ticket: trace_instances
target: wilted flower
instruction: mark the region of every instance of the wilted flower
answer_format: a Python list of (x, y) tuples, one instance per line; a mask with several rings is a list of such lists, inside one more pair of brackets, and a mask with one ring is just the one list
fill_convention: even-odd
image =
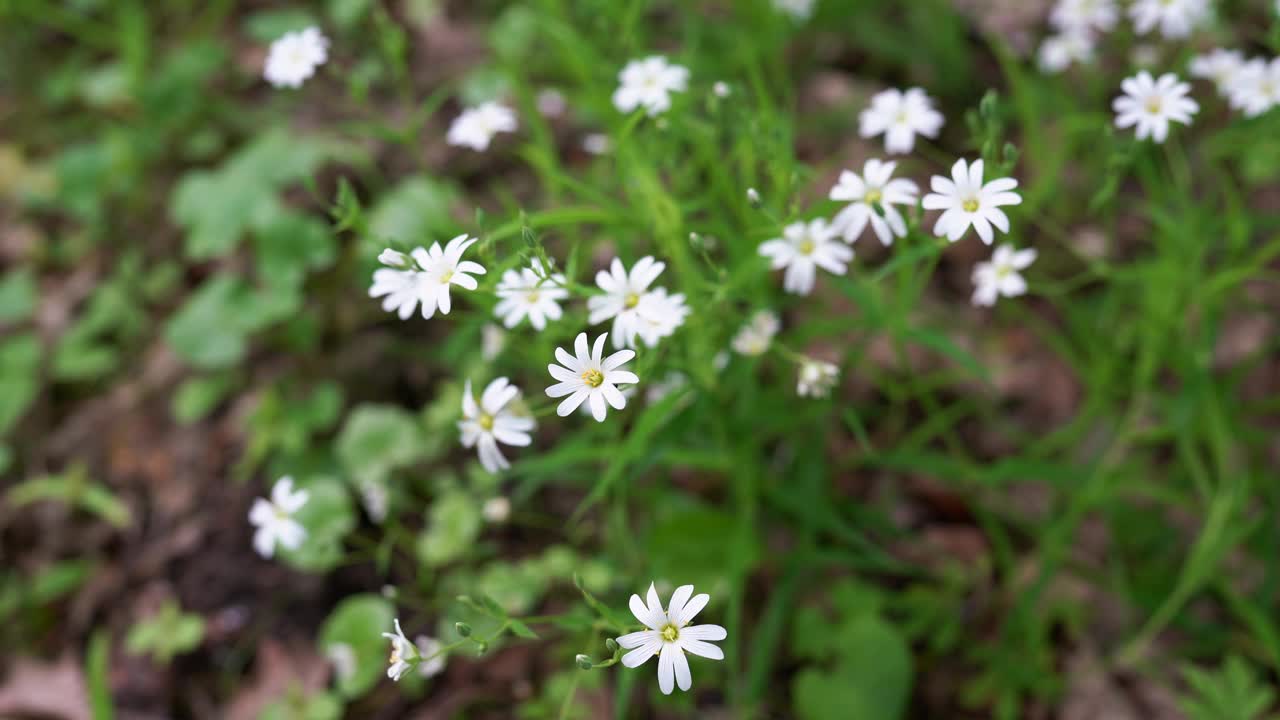
[(1122, 89), (1125, 94), (1114, 100), (1113, 107), (1117, 114), (1115, 122), (1117, 127), (1124, 128), (1136, 126), (1136, 137), (1140, 140), (1150, 137), (1157, 143), (1163, 143), (1168, 136), (1170, 121), (1188, 125), (1199, 108), (1197, 103), (1188, 96), (1190, 85), (1179, 81), (1176, 75), (1168, 72), (1156, 80), (1145, 70), (1122, 81)]
[(452, 124), (446, 136), (447, 143), (456, 146), (469, 147), (477, 151), (483, 151), (487, 149), (494, 135), (500, 132), (514, 132), (518, 126), (516, 114), (513, 110), (495, 101), (490, 101), (473, 108), (466, 109)]
[(1027, 284), (1019, 272), (1032, 264), (1038, 255), (1035, 249), (1016, 250), (1012, 245), (1003, 244), (994, 251), (991, 261), (978, 263), (973, 270), (972, 280), (976, 288), (972, 298), (973, 305), (984, 306), (992, 306), (999, 296), (1014, 297), (1024, 294), (1027, 289)]
[(689, 73), (686, 68), (669, 63), (665, 57), (656, 55), (628, 63), (619, 74), (620, 86), (613, 95), (613, 102), (619, 111), (628, 113), (642, 107), (650, 116), (655, 116), (669, 109), (671, 104), (670, 92), (682, 92), (686, 89)]
[(607, 333), (598, 336), (590, 353), (586, 332), (579, 334), (575, 340), (575, 355), (571, 355), (561, 348), (556, 348), (555, 355), (560, 364), (548, 364), (548, 371), (558, 382), (546, 389), (547, 396), (554, 398), (569, 396), (557, 406), (557, 414), (564, 418), (585, 402), (589, 403), (594, 418), (599, 422), (603, 422), (607, 414), (606, 402), (616, 410), (625, 408), (626, 400), (616, 386), (620, 384), (636, 384), (639, 380), (635, 374), (619, 368), (635, 356), (635, 351), (628, 349), (621, 350), (606, 358), (602, 357)]
[(829, 199), (851, 202), (832, 221), (832, 230), (848, 242), (853, 242), (862, 234), (869, 223), (884, 246), (891, 245), (895, 236), (902, 237), (907, 233), (906, 222), (894, 205), (916, 205), (919, 190), (915, 183), (906, 179), (892, 179), (897, 162), (883, 162), (875, 158), (865, 161), (862, 176), (849, 170), (842, 171), (837, 184), (830, 190)]
[(515, 446), (528, 446), (532, 440), (529, 433), (537, 426), (533, 418), (512, 413), (511, 404), (519, 397), (520, 391), (504, 377), (499, 377), (489, 383), (477, 404), (473, 394), (470, 379), (466, 380), (462, 401), (463, 419), (458, 422), (462, 443), (465, 448), (477, 447), (482, 466), (491, 474), (511, 467), (501, 452), (498, 443)]
[(259, 498), (254, 501), (249, 514), (249, 521), (257, 528), (253, 540), (254, 548), (262, 557), (269, 558), (273, 556), (277, 544), (289, 550), (295, 550), (300, 547), (306, 536), (305, 528), (292, 517), (308, 502), (309, 494), (304, 490), (293, 491), (293, 479), (287, 475), (277, 480), (273, 487), (270, 500)]
[(931, 100), (921, 88), (910, 88), (904, 92), (896, 89), (888, 89), (873, 96), (870, 107), (860, 114), (860, 134), (864, 139), (884, 134), (886, 151), (895, 154), (903, 154), (912, 152), (916, 135), (920, 134), (930, 138), (936, 137), (945, 121), (943, 115), (934, 109)]
[(623, 656), (621, 662), (625, 667), (636, 668), (655, 655), (659, 655), (658, 670), (659, 687), (664, 694), (671, 694), (677, 685), (683, 692), (690, 689), (692, 681), (689, 665), (685, 652), (715, 660), (723, 660), (723, 650), (710, 642), (724, 640), (728, 635), (724, 627), (712, 624), (689, 625), (690, 621), (706, 606), (710, 599), (706, 593), (693, 595), (694, 585), (684, 585), (675, 590), (666, 609), (662, 606), (655, 587), (651, 582), (646, 601), (634, 594), (630, 597), (630, 608), (634, 616), (648, 629), (615, 638), (618, 645), (631, 651)]
[(962, 158), (953, 165), (951, 179), (935, 175), (930, 179), (933, 192), (923, 197), (923, 208), (930, 210), (944, 210), (934, 226), (934, 234), (940, 237), (944, 236), (954, 243), (972, 226), (986, 245), (993, 242), (992, 226), (1007, 234), (1010, 220), (1000, 207), (1022, 203), (1020, 195), (1013, 191), (1018, 185), (1017, 179), (999, 178), (983, 184), (984, 167), (981, 159), (969, 164)]
[(847, 270), (847, 264), (854, 255), (853, 250), (837, 240), (835, 230), (823, 219), (819, 218), (806, 223), (802, 221), (784, 227), (783, 238), (770, 239), (759, 247), (760, 254), (771, 259), (771, 270), (786, 269), (784, 277), (784, 289), (789, 293), (807, 295), (813, 290), (817, 267), (836, 275), (843, 275)]
[(328, 39), (315, 27), (310, 27), (303, 30), (287, 33), (273, 42), (269, 50), (264, 69), (264, 78), (275, 87), (300, 87), (308, 79), (314, 75), (316, 69), (327, 61)]

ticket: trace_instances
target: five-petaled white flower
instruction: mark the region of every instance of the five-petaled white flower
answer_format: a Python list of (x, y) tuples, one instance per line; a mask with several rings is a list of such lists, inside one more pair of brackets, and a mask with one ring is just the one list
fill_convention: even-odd
[(542, 268), (541, 261), (535, 258), (529, 268), (505, 271), (495, 291), (500, 300), (495, 309), (495, 315), (503, 319), (503, 324), (508, 328), (513, 328), (526, 317), (537, 332), (545, 329), (548, 320), (555, 321), (563, 317), (559, 302), (568, 298), (570, 292), (564, 287), (566, 280), (563, 274), (548, 274)]
[[(635, 336), (641, 339), (647, 347), (653, 347), (663, 338), (670, 336), (683, 324), (690, 311), (683, 294), (668, 294), (665, 288), (659, 287), (643, 295), (636, 307)], [(634, 347), (634, 343), (629, 341), (628, 345)]]
[(896, 89), (885, 90), (873, 96), (870, 107), (860, 114), (860, 134), (864, 139), (884, 134), (886, 151), (895, 154), (911, 153), (917, 133), (930, 138), (935, 138), (944, 122), (944, 116), (933, 108), (931, 100), (922, 89), (913, 87), (904, 92)]
[(297, 550), (306, 538), (306, 529), (292, 517), (307, 503), (309, 495), (306, 490), (293, 490), (293, 479), (287, 475), (277, 480), (272, 489), (270, 500), (262, 498), (255, 499), (249, 514), (249, 521), (257, 528), (253, 540), (254, 549), (264, 558), (272, 558), (277, 544), (288, 550)]
[(423, 318), (432, 318), (438, 308), (442, 314), (448, 314), (451, 308), (450, 285), (456, 285), (468, 290), (475, 290), (479, 283), (469, 274), (485, 274), (485, 268), (474, 262), (461, 260), (462, 253), (478, 240), (463, 234), (454, 238), (442, 249), (438, 242), (433, 243), (429, 250), (419, 247), (410, 254), (418, 267), (413, 269), (381, 268), (374, 272), (372, 285), (369, 291), (370, 297), (384, 297), (382, 306), (385, 311), (396, 311), (401, 319), (408, 319), (420, 302)]
[(724, 658), (723, 650), (711, 642), (726, 639), (728, 633), (722, 626), (711, 624), (689, 625), (690, 621), (706, 606), (710, 599), (707, 593), (693, 595), (694, 585), (679, 586), (674, 592), (666, 609), (662, 606), (655, 587), (652, 582), (644, 602), (636, 593), (631, 596), (629, 604), (632, 613), (647, 629), (615, 638), (618, 645), (631, 651), (622, 656), (622, 664), (629, 668), (638, 667), (657, 654), (659, 687), (664, 694), (671, 694), (677, 685), (683, 692), (690, 689), (692, 682), (689, 664), (684, 652), (719, 661)]
[(629, 113), (640, 107), (650, 116), (656, 116), (671, 108), (671, 92), (682, 92), (686, 90), (689, 72), (685, 67), (669, 63), (664, 56), (655, 55), (639, 60), (630, 61), (619, 73), (620, 86), (613, 95), (613, 103), (620, 112)]
[(1221, 95), (1230, 95), (1245, 66), (1245, 61), (1242, 51), (1218, 48), (1208, 53), (1194, 56), (1191, 60), (1189, 66), (1190, 76), (1206, 79), (1214, 83), (1217, 90)]
[(1138, 34), (1147, 34), (1158, 26), (1161, 34), (1167, 38), (1182, 38), (1188, 36), (1195, 27), (1208, 18), (1210, 9), (1208, 0), (1136, 0), (1128, 11)]
[(1142, 70), (1135, 76), (1124, 79), (1121, 86), (1124, 94), (1113, 101), (1113, 108), (1117, 114), (1115, 121), (1116, 127), (1125, 128), (1136, 126), (1136, 136), (1140, 141), (1149, 137), (1159, 144), (1167, 138), (1171, 121), (1189, 125), (1199, 107), (1197, 103), (1186, 95), (1191, 91), (1188, 83), (1180, 82), (1177, 76), (1171, 73), (1164, 74), (1156, 81), (1149, 72)]
[(1119, 16), (1119, 11), (1115, 0), (1058, 0), (1050, 14), (1050, 22), (1061, 30), (1090, 29), (1106, 32), (1114, 28)]
[(515, 446), (528, 446), (531, 442), (530, 432), (537, 426), (533, 418), (513, 412), (512, 405), (521, 392), (504, 377), (499, 377), (490, 382), (483, 392), (479, 404), (475, 402), (470, 379), (465, 382), (462, 404), (463, 419), (458, 422), (462, 443), (465, 448), (477, 447), (479, 458), (484, 468), (492, 474), (511, 467), (499, 449), (498, 443)]
[(301, 86), (303, 82), (313, 76), (317, 67), (325, 63), (327, 59), (328, 39), (315, 27), (310, 27), (300, 31), (289, 32), (272, 43), (264, 67), (264, 77), (272, 86), (296, 88)]
[(805, 358), (799, 365), (797, 380), (797, 394), (801, 397), (826, 397), (837, 383), (839, 370), (836, 365), (826, 362)]
[(1280, 104), (1280, 58), (1274, 58), (1269, 63), (1261, 59), (1254, 59), (1244, 64), (1231, 86), (1231, 105), (1243, 111), (1248, 118), (1260, 115)]
[(603, 422), (607, 415), (606, 403), (617, 410), (622, 410), (627, 402), (616, 385), (638, 383), (640, 379), (633, 373), (619, 368), (635, 356), (635, 351), (628, 349), (621, 350), (605, 358), (603, 354), (607, 333), (597, 336), (593, 349), (588, 353), (588, 335), (583, 331), (575, 339), (575, 356), (558, 347), (554, 352), (560, 365), (548, 364), (548, 370), (557, 383), (548, 387), (545, 392), (549, 397), (556, 398), (567, 396), (557, 407), (557, 414), (562, 417), (569, 415), (583, 403), (588, 401), (593, 417), (599, 422)]
[(656, 260), (651, 256), (645, 256), (636, 262), (629, 273), (619, 258), (614, 258), (608, 271), (602, 270), (596, 274), (597, 285), (605, 294), (588, 298), (589, 324), (596, 324), (613, 318), (612, 331), (614, 348), (634, 347), (641, 328), (640, 308), (641, 302), (650, 292), (649, 287), (665, 268), (665, 263)]
[(421, 657), (416, 646), (404, 635), (397, 617), (394, 621), (395, 633), (382, 633), (383, 637), (390, 639), (392, 644), (387, 674), (393, 681), (397, 681), (409, 670), (421, 661)]
[(1033, 249), (1016, 250), (1011, 244), (1003, 244), (994, 251), (991, 262), (981, 262), (975, 265), (972, 275), (975, 290), (972, 299), (973, 304), (979, 306), (992, 306), (999, 296), (1014, 297), (1024, 294), (1027, 289), (1027, 284), (1019, 271), (1027, 268), (1036, 260), (1037, 252)]
[(771, 259), (771, 270), (786, 269), (783, 289), (789, 293), (807, 295), (813, 290), (817, 267), (836, 275), (843, 275), (847, 270), (847, 264), (854, 254), (852, 249), (837, 240), (835, 230), (824, 219), (820, 218), (806, 223), (802, 221), (790, 224), (783, 229), (783, 237), (766, 241), (759, 248), (759, 253)]
[(421, 677), (428, 678), (438, 674), (444, 670), (446, 662), (445, 655), (442, 651), (443, 646), (437, 639), (424, 635), (420, 635), (415, 638), (415, 644), (420, 661), (418, 665), (418, 672)]
[(500, 132), (514, 132), (518, 126), (516, 114), (513, 110), (495, 101), (488, 101), (476, 107), (466, 109), (452, 123), (446, 137), (447, 144), (456, 146), (469, 147), (477, 151), (483, 151), (487, 149), (494, 135)]
[(1040, 46), (1037, 57), (1040, 68), (1047, 73), (1059, 73), (1074, 63), (1084, 63), (1092, 60), (1094, 53), (1094, 38), (1088, 30), (1080, 28), (1069, 28), (1045, 39)]
[(1005, 233), (1009, 232), (1009, 219), (999, 207), (1020, 204), (1022, 199), (1014, 190), (1018, 185), (1017, 179), (999, 178), (983, 184), (984, 167), (981, 158), (970, 164), (960, 158), (953, 166), (951, 179), (936, 175), (931, 178), (931, 193), (923, 197), (923, 207), (928, 210), (944, 210), (934, 226), (934, 234), (939, 237), (946, 237), (953, 242), (959, 240), (972, 225), (982, 240), (988, 245), (993, 242), (992, 226)]
[(849, 205), (832, 219), (832, 230), (849, 242), (853, 242), (862, 234), (869, 223), (876, 235), (885, 246), (891, 245), (895, 236), (904, 237), (907, 232), (905, 220), (894, 205), (913, 205), (917, 202), (919, 189), (912, 180), (892, 178), (897, 162), (884, 162), (873, 158), (865, 161), (862, 176), (849, 170), (842, 171), (837, 184), (830, 191), (829, 198), (833, 200), (850, 201)]
[(749, 320), (732, 339), (731, 345), (735, 352), (749, 356), (759, 356), (767, 351), (774, 337), (780, 328), (780, 322), (777, 314), (769, 310), (760, 310), (753, 314)]

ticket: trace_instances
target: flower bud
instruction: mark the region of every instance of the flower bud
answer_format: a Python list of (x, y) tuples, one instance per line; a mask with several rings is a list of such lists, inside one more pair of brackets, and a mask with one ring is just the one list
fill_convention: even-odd
[(611, 654), (616, 653), (619, 647), (616, 641), (612, 638), (607, 638), (605, 642), (606, 648)]
[(487, 651), (489, 647), (487, 642), (477, 642), (477, 655), (484, 655)]
[(412, 263), (411, 259), (405, 254), (390, 248), (387, 248), (382, 251), (378, 257), (378, 261), (383, 264), (395, 268), (408, 268)]
[(579, 669), (584, 670), (590, 670), (593, 666), (593, 662), (591, 658), (584, 654), (579, 654), (575, 656), (575, 661)]
[(454, 625), (456, 630), (461, 637), (470, 637), (472, 633), (472, 629), (471, 626), (463, 622), (459, 622)]
[(747, 188), (746, 194), (748, 201), (752, 207), (759, 208), (761, 205), (761, 198), (758, 192), (755, 188)]

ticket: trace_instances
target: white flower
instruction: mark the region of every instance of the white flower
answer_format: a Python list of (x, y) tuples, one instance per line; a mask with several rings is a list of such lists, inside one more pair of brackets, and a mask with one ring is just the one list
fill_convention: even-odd
[(749, 204), (755, 207), (759, 207), (761, 203), (761, 197), (756, 189), (750, 186), (746, 191), (746, 196)]
[(444, 670), (446, 662), (444, 653), (442, 651), (443, 646), (437, 639), (424, 635), (418, 635), (415, 640), (418, 656), (421, 660), (418, 666), (418, 672), (421, 677), (428, 678), (436, 675)]
[(513, 328), (527, 317), (533, 328), (538, 331), (545, 329), (548, 320), (555, 321), (563, 317), (559, 302), (568, 298), (569, 292), (564, 286), (566, 280), (563, 274), (549, 275), (543, 270), (539, 259), (535, 258), (530, 268), (525, 268), (519, 271), (506, 270), (495, 292), (500, 299), (495, 309), (495, 315), (502, 319), (506, 328)]
[(496, 325), (487, 322), (481, 329), (481, 358), (487, 362), (494, 359), (502, 350), (505, 344), (506, 338), (506, 332)]
[(416, 647), (403, 633), (398, 618), (394, 620), (395, 633), (382, 633), (383, 637), (390, 639), (392, 643), (392, 648), (389, 659), (390, 665), (387, 672), (388, 677), (397, 682), (405, 673), (421, 660)]
[(896, 162), (883, 162), (875, 158), (865, 161), (862, 176), (849, 170), (842, 171), (837, 184), (830, 191), (829, 198), (833, 200), (850, 201), (849, 205), (832, 219), (832, 230), (848, 242), (853, 242), (863, 233), (868, 223), (884, 246), (891, 245), (895, 236), (904, 237), (907, 232), (905, 220), (894, 205), (916, 205), (919, 190), (914, 182), (904, 179), (891, 179), (896, 167)]
[(1231, 104), (1244, 112), (1245, 116), (1252, 117), (1260, 115), (1280, 104), (1280, 58), (1274, 58), (1268, 64), (1260, 59), (1251, 60), (1243, 66), (1231, 87)]
[(509, 518), (511, 510), (511, 504), (509, 499), (503, 496), (499, 496), (487, 500), (482, 507), (482, 516), (487, 522), (494, 523), (503, 523)]
[(634, 373), (619, 368), (635, 356), (635, 351), (628, 349), (620, 350), (606, 358), (602, 358), (607, 332), (597, 337), (592, 351), (588, 354), (588, 339), (585, 331), (575, 338), (575, 357), (561, 348), (556, 348), (555, 354), (560, 365), (548, 364), (548, 372), (559, 382), (546, 388), (546, 394), (553, 398), (569, 396), (557, 406), (557, 414), (562, 417), (569, 415), (582, 403), (589, 402), (593, 417), (599, 422), (603, 422), (607, 415), (606, 403), (619, 411), (625, 407), (626, 400), (616, 386), (620, 384), (634, 384), (640, 381)]
[(1239, 50), (1216, 49), (1211, 52), (1194, 56), (1189, 65), (1189, 72), (1191, 76), (1209, 80), (1214, 83), (1219, 93), (1223, 95), (1230, 94), (1245, 67), (1244, 55)]
[(975, 267), (971, 276), (976, 289), (972, 297), (973, 304), (979, 306), (992, 306), (999, 296), (1014, 297), (1024, 294), (1027, 289), (1027, 284), (1019, 272), (1032, 264), (1038, 254), (1035, 249), (1016, 250), (1011, 244), (1003, 244), (994, 251), (991, 262), (980, 262)]
[[(668, 294), (665, 288), (657, 288), (641, 296), (639, 303), (636, 307), (636, 317), (633, 325), (636, 335), (649, 347), (655, 346), (661, 339), (671, 335), (681, 326), (690, 312), (683, 294)], [(634, 337), (626, 344), (634, 348)]]
[(1161, 34), (1167, 38), (1180, 38), (1188, 36), (1193, 28), (1209, 17), (1209, 0), (1136, 0), (1128, 11), (1138, 34), (1146, 34), (1158, 26)]
[(564, 95), (559, 91), (553, 88), (548, 88), (539, 92), (536, 98), (536, 105), (538, 112), (547, 117), (558, 117), (564, 113), (567, 107), (567, 103)]
[(429, 251), (418, 246), (411, 254), (419, 269), (404, 270), (381, 268), (373, 273), (374, 282), (369, 291), (371, 297), (384, 297), (383, 309), (389, 312), (395, 310), (401, 319), (409, 319), (417, 305), (421, 303), (423, 318), (432, 318), (438, 308), (442, 314), (448, 314), (451, 308), (450, 285), (457, 285), (468, 290), (475, 290), (479, 284), (470, 274), (484, 274), (487, 270), (473, 261), (461, 261), (461, 255), (478, 240), (463, 234), (452, 239), (442, 250), (438, 242), (433, 243)]
[(771, 270), (785, 269), (784, 288), (788, 293), (808, 295), (814, 287), (816, 270), (819, 267), (835, 275), (843, 275), (847, 270), (847, 264), (855, 254), (851, 249), (837, 240), (835, 230), (823, 219), (819, 218), (806, 223), (802, 221), (784, 227), (783, 237), (766, 241), (759, 248), (759, 253), (771, 259)]
[(735, 352), (749, 356), (758, 356), (763, 354), (768, 350), (773, 338), (780, 328), (780, 322), (777, 314), (769, 310), (760, 310), (753, 314), (749, 321), (738, 332), (731, 341), (731, 345)]
[(611, 319), (614, 348), (634, 347), (641, 328), (639, 309), (642, 300), (649, 292), (649, 287), (665, 268), (665, 263), (656, 260), (651, 256), (645, 256), (636, 262), (629, 273), (619, 258), (614, 258), (608, 271), (600, 270), (596, 276), (597, 286), (606, 294), (589, 297), (587, 303), (589, 313), (588, 322), (593, 325)]
[(518, 126), (515, 111), (495, 101), (490, 101), (473, 108), (466, 109), (451, 125), (446, 138), (449, 145), (469, 147), (477, 151), (483, 151), (487, 149), (494, 135), (500, 132), (514, 132)]
[(718, 81), (713, 84), (712, 89), (713, 94), (715, 97), (723, 99), (729, 97), (731, 93), (731, 89), (729, 85), (722, 81)]
[(403, 269), (411, 267), (413, 263), (410, 257), (405, 254), (390, 248), (386, 248), (378, 256), (378, 262), (389, 267)]
[(465, 448), (477, 447), (482, 466), (491, 474), (511, 467), (501, 452), (498, 443), (515, 446), (529, 446), (532, 439), (529, 433), (535, 428), (536, 424), (532, 418), (514, 413), (510, 405), (520, 396), (520, 391), (504, 377), (499, 377), (490, 382), (482, 394), (479, 404), (475, 402), (470, 379), (466, 380), (462, 401), (463, 419), (458, 422), (462, 443)]
[(806, 20), (812, 15), (813, 10), (816, 0), (773, 0), (774, 8), (780, 12), (788, 15), (795, 20), (801, 21)]
[(325, 63), (327, 58), (328, 39), (315, 27), (310, 27), (301, 31), (290, 32), (274, 41), (270, 47), (264, 68), (264, 77), (272, 86), (297, 88), (314, 75), (316, 68)]
[(659, 402), (671, 393), (688, 385), (688, 378), (682, 373), (678, 371), (671, 371), (657, 382), (649, 383), (644, 396), (647, 404), (654, 404)]
[(930, 138), (936, 137), (944, 121), (943, 115), (934, 109), (930, 99), (921, 88), (910, 88), (904, 92), (896, 89), (888, 89), (873, 96), (870, 107), (860, 114), (860, 135), (865, 138), (885, 134), (885, 151), (896, 154), (911, 153), (917, 133)]
[(1082, 29), (1095, 29), (1099, 31), (1109, 31), (1114, 28), (1119, 16), (1119, 12), (1115, 0), (1058, 0), (1050, 15), (1050, 22), (1061, 30)]
[(584, 137), (582, 141), (582, 146), (583, 150), (592, 155), (600, 155), (607, 154), (611, 149), (611, 142), (609, 137), (602, 133), (591, 133)]
[(797, 394), (801, 397), (825, 397), (836, 384), (838, 377), (838, 367), (833, 364), (806, 358), (800, 365), (798, 372), (797, 387)]
[(362, 503), (369, 517), (377, 523), (381, 523), (386, 517), (389, 507), (389, 493), (387, 488), (383, 483), (370, 480), (364, 480), (358, 483), (358, 488)]
[(273, 486), (270, 499), (256, 498), (249, 514), (249, 521), (257, 528), (253, 540), (254, 548), (262, 557), (269, 558), (273, 556), (277, 544), (289, 550), (295, 550), (300, 547), (306, 536), (305, 528), (292, 517), (308, 502), (309, 494), (304, 490), (293, 491), (293, 478), (284, 475)]
[(658, 665), (659, 687), (664, 694), (671, 694), (676, 685), (684, 692), (690, 689), (692, 681), (689, 664), (684, 652), (715, 660), (723, 660), (723, 650), (710, 642), (724, 640), (728, 635), (724, 627), (715, 624), (689, 625), (690, 621), (706, 606), (710, 599), (708, 594), (693, 595), (694, 585), (679, 586), (673, 593), (667, 608), (663, 609), (655, 587), (652, 582), (647, 594), (647, 603), (633, 593), (629, 604), (633, 615), (648, 629), (615, 638), (618, 645), (631, 651), (622, 656), (622, 664), (629, 668), (639, 667), (656, 654), (659, 658)]
[(1140, 141), (1149, 137), (1159, 143), (1164, 142), (1168, 135), (1170, 120), (1189, 125), (1193, 115), (1199, 110), (1198, 104), (1187, 96), (1190, 89), (1189, 84), (1178, 80), (1176, 75), (1168, 72), (1155, 81), (1146, 70), (1122, 81), (1123, 95), (1113, 100), (1113, 108), (1117, 114), (1115, 125), (1121, 128), (1136, 126), (1136, 136)]
[(946, 236), (951, 242), (958, 241), (972, 225), (985, 244), (993, 243), (993, 225), (1002, 232), (1009, 233), (1009, 219), (1000, 206), (1021, 204), (1020, 194), (1012, 191), (1018, 186), (1017, 180), (1010, 178), (999, 178), (983, 184), (983, 160), (977, 160), (970, 165), (962, 158), (953, 165), (951, 179), (935, 175), (930, 179), (933, 192), (923, 197), (923, 208), (930, 210), (944, 210), (934, 226), (934, 234), (939, 237)]
[(350, 644), (338, 642), (327, 646), (325, 650), (325, 655), (334, 669), (335, 674), (341, 683), (353, 678), (357, 668), (357, 658), (354, 650)]
[(646, 58), (629, 62), (619, 74), (620, 86), (613, 95), (613, 103), (620, 112), (628, 113), (642, 107), (650, 116), (655, 116), (669, 109), (671, 104), (670, 93), (686, 90), (689, 71), (682, 66), (670, 64), (664, 56), (651, 56)]
[(1059, 73), (1074, 63), (1085, 63), (1091, 61), (1094, 55), (1094, 40), (1089, 31), (1077, 28), (1066, 30), (1058, 34), (1050, 36), (1043, 41), (1038, 52), (1038, 64), (1043, 71), (1050, 73)]

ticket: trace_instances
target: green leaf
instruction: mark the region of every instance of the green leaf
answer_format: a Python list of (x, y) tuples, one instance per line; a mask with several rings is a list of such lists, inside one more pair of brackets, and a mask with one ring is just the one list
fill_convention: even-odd
[(369, 691), (385, 675), (388, 644), (381, 634), (392, 630), (395, 611), (391, 603), (379, 595), (364, 594), (347, 597), (337, 605), (322, 626), (319, 636), (320, 645), (328, 655), (332, 647), (342, 645), (348, 648), (354, 661), (349, 675), (336, 674), (336, 690), (346, 698), (356, 698)]
[(1204, 670), (1187, 664), (1182, 669), (1190, 691), (1180, 704), (1191, 720), (1259, 720), (1275, 700), (1275, 692), (1259, 675), (1252, 665), (1238, 656), (1232, 655), (1215, 671)]
[(56, 501), (75, 506), (99, 517), (118, 528), (127, 527), (131, 521), (130, 509), (104, 485), (88, 480), (83, 466), (75, 466), (62, 474), (39, 477), (27, 480), (12, 487), (4, 496), (14, 508), (41, 501)]
[(171, 411), (176, 421), (182, 424), (189, 424), (205, 417), (219, 404), (236, 385), (235, 376), (228, 374), (189, 378), (180, 385), (172, 400)]
[(366, 404), (356, 407), (349, 415), (336, 441), (336, 451), (348, 472), (359, 478), (378, 479), (391, 470), (412, 464), (423, 456), (427, 441), (413, 415), (395, 406)]
[(332, 264), (336, 256), (336, 243), (327, 225), (313, 217), (290, 212), (279, 212), (257, 225), (253, 235), (257, 258), (259, 275), (276, 283), (299, 284), (308, 271), (326, 268)]
[(373, 254), (380, 252), (388, 241), (394, 241), (409, 247), (430, 245), (430, 239), (448, 236), (456, 227), (450, 219), (450, 209), (459, 196), (456, 188), (451, 184), (423, 176), (408, 177), (383, 196), (370, 212), (369, 232), (373, 240), (366, 249)]
[(114, 709), (108, 675), (110, 658), (110, 647), (109, 634), (106, 629), (98, 628), (91, 636), (85, 658), (85, 672), (92, 720), (114, 720)]
[(649, 535), (647, 545), (652, 575), (669, 578), (679, 585), (696, 578), (700, 583), (707, 583), (716, 578), (725, 577), (735, 562), (753, 564), (760, 555), (759, 539), (755, 535), (742, 540), (752, 544), (746, 549), (736, 549), (728, 539), (741, 538), (737, 519), (728, 513), (708, 507), (692, 507), (673, 512), (654, 525)]
[(0, 323), (24, 320), (30, 316), (35, 308), (37, 297), (37, 290), (34, 276), (29, 268), (17, 268), (0, 277)]
[(245, 31), (253, 39), (265, 45), (289, 32), (302, 30), (319, 24), (314, 16), (306, 10), (295, 7), (275, 10), (265, 10), (251, 13), (244, 22)]
[(168, 601), (162, 606), (157, 614), (134, 625), (127, 634), (125, 644), (127, 651), (134, 655), (149, 654), (160, 664), (168, 664), (173, 657), (194, 650), (203, 640), (205, 628), (204, 620), (201, 616), (182, 612), (174, 601)]
[(903, 717), (911, 687), (912, 665), (909, 647), (896, 628), (873, 615), (866, 615), (839, 628), (834, 643), (839, 645), (842, 654), (831, 669), (811, 666), (799, 672), (792, 681), (793, 704), (797, 717), (803, 720), (893, 720)]
[(237, 364), (247, 351), (247, 336), (279, 320), (295, 311), (301, 299), (290, 290), (282, 294), (279, 289), (253, 290), (239, 278), (229, 274), (221, 274), (207, 280), (168, 321), (165, 331), (165, 339), (183, 359), (200, 369), (223, 369)]
[(417, 543), (418, 556), (428, 567), (439, 567), (464, 556), (470, 550), (482, 527), (482, 520), (479, 503), (463, 491), (453, 491), (445, 494), (433, 503), (429, 510), (426, 530), (419, 536)]
[(511, 617), (509, 620), (511, 632), (519, 637), (527, 639), (539, 639), (539, 636), (524, 623)]
[(5, 435), (34, 399), (39, 388), (38, 375), (41, 352), (39, 340), (34, 333), (24, 333), (0, 342), (0, 436)]

